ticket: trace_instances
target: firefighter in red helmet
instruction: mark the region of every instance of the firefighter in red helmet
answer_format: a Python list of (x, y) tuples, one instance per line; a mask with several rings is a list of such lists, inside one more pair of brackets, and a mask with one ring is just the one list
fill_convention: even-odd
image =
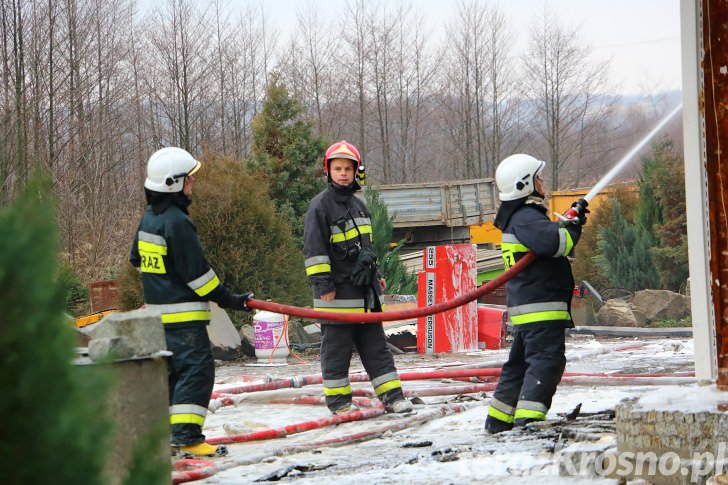
[[(360, 153), (354, 145), (343, 140), (330, 146), (325, 154), (323, 162), (328, 183), (327, 187), (310, 202), (305, 220), (304, 233), (304, 252), (306, 272), (313, 289), (314, 308), (321, 311), (357, 313), (382, 311), (384, 290), (387, 284), (377, 270), (377, 256), (372, 247), (371, 214), (365, 203), (353, 194), (361, 188), (358, 178), (362, 166)], [(342, 323), (322, 321), (321, 363), (326, 404), (333, 413), (338, 414), (352, 410), (352, 392), (349, 379), (349, 368), (352, 355), (352, 344), (356, 348), (377, 395), (388, 411), (402, 413), (412, 411), (413, 407), (404, 397), (399, 378), (381, 323)]]

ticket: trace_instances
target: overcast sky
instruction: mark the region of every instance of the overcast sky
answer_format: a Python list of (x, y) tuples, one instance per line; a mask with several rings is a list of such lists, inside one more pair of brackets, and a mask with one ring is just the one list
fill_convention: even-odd
[[(620, 94), (637, 94), (681, 88), (679, 0), (489, 0), (500, 8), (510, 19), (510, 24), (520, 37), (519, 46), (524, 44), (529, 25), (542, 14), (545, 5), (566, 26), (579, 28), (585, 44), (592, 47), (594, 55), (603, 58), (611, 58), (611, 80)], [(295, 25), (297, 9), (304, 8), (309, 1), (317, 6), (320, 13), (334, 18), (343, 15), (346, 9), (346, 0), (265, 0), (263, 3), (268, 20), (274, 24), (285, 40)], [(459, 0), (411, 0), (417, 9), (425, 13), (429, 26), (436, 34), (441, 32), (445, 19), (452, 18)], [(250, 4), (244, 0), (232, 0), (232, 8)], [(398, 4), (400, 0), (381, 0)]]

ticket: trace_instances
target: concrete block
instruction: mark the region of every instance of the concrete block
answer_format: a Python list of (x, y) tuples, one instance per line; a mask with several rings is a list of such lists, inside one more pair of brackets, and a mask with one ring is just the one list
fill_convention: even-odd
[[(697, 483), (705, 483), (711, 470), (700, 464), (707, 452), (711, 459), (725, 460), (725, 451), (719, 452), (721, 446), (725, 448), (725, 438), (728, 434), (728, 413), (719, 411), (718, 403), (726, 401), (728, 396), (706, 386), (699, 386), (688, 389), (658, 389), (635, 400), (624, 401), (617, 406), (615, 425), (618, 451), (626, 457), (639, 457), (654, 454), (662, 465), (652, 472), (634, 470), (621, 478), (629, 480), (644, 479), (657, 484), (678, 484)], [(692, 397), (689, 402), (685, 398), (686, 393)], [(671, 468), (672, 464), (680, 466)]]
[(109, 338), (102, 338), (94, 339), (89, 342), (88, 348), (89, 358), (95, 362), (102, 361), (107, 358), (114, 360), (119, 359), (127, 359), (135, 356), (135, 350), (131, 340), (127, 337), (113, 337)]
[[(106, 357), (104, 350), (121, 352), (121, 358), (142, 357), (147, 357), (167, 349), (163, 326), (159, 315), (146, 310), (136, 310), (128, 312), (113, 312), (103, 318), (92, 332), (89, 344), (89, 352), (94, 348), (94, 355), (89, 355), (93, 360), (97, 361)], [(93, 343), (98, 340), (108, 340), (103, 343)]]
[[(170, 459), (167, 368), (166, 359), (160, 358), (148, 358), (113, 362), (107, 365), (111, 372), (113, 384), (107, 398), (107, 410), (115, 425), (110, 439), (112, 444), (104, 469), (105, 478), (103, 482), (110, 485), (121, 485), (125, 482), (135, 448), (143, 444), (154, 443), (154, 452), (161, 463)], [(77, 366), (80, 372), (94, 372), (95, 364)]]

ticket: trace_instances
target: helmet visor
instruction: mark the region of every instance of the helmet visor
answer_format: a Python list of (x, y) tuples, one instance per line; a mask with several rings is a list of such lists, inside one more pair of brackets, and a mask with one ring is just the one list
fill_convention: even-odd
[(189, 176), (195, 174), (201, 167), (201, 163), (200, 161), (196, 161), (196, 165), (185, 175)]

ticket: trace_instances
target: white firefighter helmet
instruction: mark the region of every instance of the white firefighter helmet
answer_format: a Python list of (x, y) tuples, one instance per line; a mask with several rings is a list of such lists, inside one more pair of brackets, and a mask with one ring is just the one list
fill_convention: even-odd
[(514, 154), (501, 161), (496, 170), (496, 182), (499, 192), (499, 197), (501, 201), (510, 201), (519, 199), (531, 195), (535, 190), (535, 178), (544, 169), (546, 163), (526, 154)]
[(185, 150), (177, 147), (167, 147), (157, 151), (150, 156), (147, 166), (147, 176), (143, 187), (155, 192), (168, 193), (173, 193), (182, 191), (185, 177), (193, 174), (201, 167), (201, 163)]

